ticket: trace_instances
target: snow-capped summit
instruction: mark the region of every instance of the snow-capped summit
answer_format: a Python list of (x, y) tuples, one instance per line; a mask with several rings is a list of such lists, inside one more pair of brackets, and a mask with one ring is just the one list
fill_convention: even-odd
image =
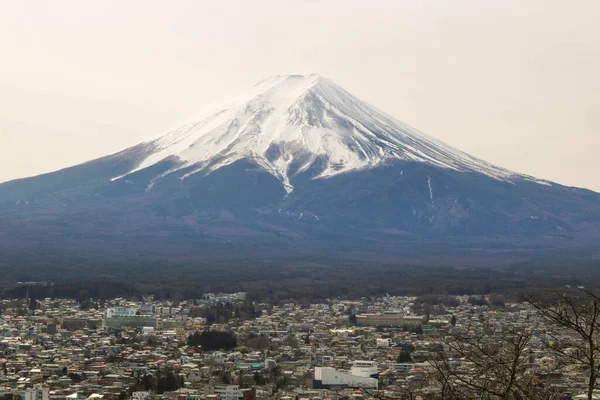
[[(210, 172), (243, 159), (251, 159), (280, 180), (289, 193), (293, 188), (291, 175), (301, 173), (319, 162), (319, 171), (313, 178), (327, 178), (344, 172), (371, 168), (395, 160), (415, 161), (453, 170), (479, 173), (504, 180), (515, 174), (473, 157), (416, 130), (355, 97), (331, 81), (317, 74), (277, 76), (264, 80), (236, 99), (190, 121), (158, 138), (145, 143), (146, 148), (152, 149), (130, 173), (150, 167), (168, 158), (176, 160), (176, 166), (155, 178), (159, 179), (184, 168), (188, 171), (182, 179), (201, 171)], [(291, 170), (292, 162), (296, 167)]]

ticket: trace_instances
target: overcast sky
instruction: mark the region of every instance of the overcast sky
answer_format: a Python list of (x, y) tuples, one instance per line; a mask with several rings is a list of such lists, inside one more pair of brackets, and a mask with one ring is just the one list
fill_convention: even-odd
[(566, 184), (591, 188), (600, 192), (600, 1), (594, 0), (434, 0), (236, 0), (138, 0), (54, 0), (24, 1), (0, 0), (0, 181), (46, 172), (107, 154), (156, 135), (212, 103), (219, 102), (244, 91), (270, 75), (319, 72), (352, 93), (410, 125), (485, 160), (513, 170)]

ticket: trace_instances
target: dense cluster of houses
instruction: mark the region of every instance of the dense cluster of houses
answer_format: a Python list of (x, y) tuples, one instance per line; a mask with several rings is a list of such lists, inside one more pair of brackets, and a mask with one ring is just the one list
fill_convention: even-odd
[[(473, 334), (483, 330), (501, 335), (507, 326), (536, 326), (539, 332), (531, 341), (529, 355), (530, 368), (545, 377), (546, 381), (573, 397), (585, 389), (585, 372), (573, 366), (549, 370), (555, 358), (545, 350), (545, 336), (567, 335), (545, 324), (524, 303), (493, 309), (486, 305), (474, 305), (459, 297), (456, 305), (438, 311), (438, 315), (412, 315), (415, 298), (389, 296), (355, 301), (336, 299), (318, 304), (253, 304), (259, 312), (249, 318), (236, 318), (210, 323), (197, 310), (221, 304), (239, 304), (246, 301), (243, 294), (212, 295), (200, 300), (178, 302), (130, 301), (123, 299), (94, 303), (94, 307), (83, 309), (80, 303), (67, 299), (23, 300), (2, 301), (0, 321), (0, 398), (26, 400), (103, 399), (237, 400), (248, 399), (361, 399), (391, 397), (416, 384), (424, 393), (437, 391), (436, 382), (431, 379), (433, 355), (445, 354), (460, 363), (460, 354), (453, 354), (445, 343), (446, 334), (458, 330)], [(190, 334), (207, 331), (219, 332), (234, 338), (237, 344), (230, 348), (209, 351), (190, 342)]]

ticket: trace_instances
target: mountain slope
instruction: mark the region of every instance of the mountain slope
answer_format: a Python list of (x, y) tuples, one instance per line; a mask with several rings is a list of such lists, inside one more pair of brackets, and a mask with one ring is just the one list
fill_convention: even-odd
[(317, 75), (273, 77), (231, 102), (190, 120), (179, 128), (120, 153), (57, 172), (0, 185), (0, 245), (37, 245), (92, 250), (214, 257), (235, 253), (243, 257), (299, 254), (356, 254), (367, 258), (429, 253), (468, 253), (466, 249), (510, 251), (520, 253), (560, 247), (596, 246), (600, 237), (600, 195), (583, 189), (569, 188), (505, 170), (478, 159), (415, 130), (358, 99), (330, 81)]

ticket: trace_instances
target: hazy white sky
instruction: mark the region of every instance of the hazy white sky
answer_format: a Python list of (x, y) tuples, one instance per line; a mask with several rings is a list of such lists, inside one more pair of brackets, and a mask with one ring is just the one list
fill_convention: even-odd
[(594, 0), (250, 0), (112, 0), (84, 1), (80, 0), (24, 1), (0, 0), (0, 181), (49, 171), (113, 152), (157, 134), (206, 106), (243, 92), (262, 79), (270, 75), (317, 72), (402, 121), (474, 155), (513, 170), (570, 185), (582, 186), (600, 191), (600, 46), (600, 1)]

